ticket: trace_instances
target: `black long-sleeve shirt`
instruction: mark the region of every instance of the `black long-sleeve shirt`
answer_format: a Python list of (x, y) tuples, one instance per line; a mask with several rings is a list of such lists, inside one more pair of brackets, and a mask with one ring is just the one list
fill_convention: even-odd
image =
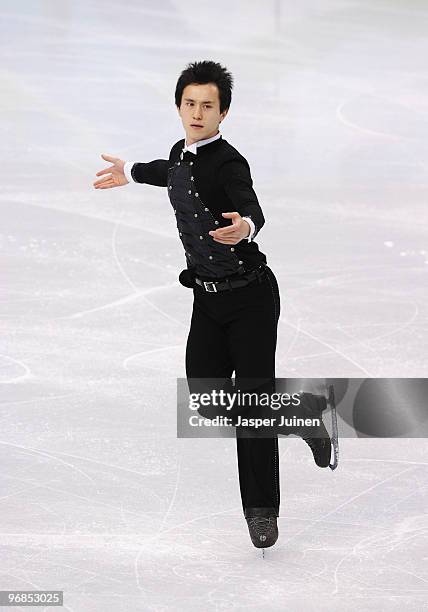
[[(223, 227), (231, 225), (231, 220), (223, 218), (221, 213), (237, 211), (242, 217), (250, 216), (255, 226), (254, 238), (265, 223), (263, 213), (254, 190), (249, 165), (246, 159), (231, 145), (221, 137), (197, 149), (197, 155), (185, 153), (193, 162), (192, 171), (195, 187), (200, 196), (201, 201), (209, 208), (215, 219), (219, 221), (218, 227)], [(173, 145), (168, 159), (159, 159), (146, 163), (136, 163), (132, 166), (131, 174), (135, 182), (165, 187), (167, 186), (168, 169), (178, 160), (186, 142), (182, 139)], [(241, 240), (235, 247), (236, 254), (243, 260), (246, 268), (250, 270), (266, 260), (266, 256), (259, 249), (257, 244), (253, 241)]]

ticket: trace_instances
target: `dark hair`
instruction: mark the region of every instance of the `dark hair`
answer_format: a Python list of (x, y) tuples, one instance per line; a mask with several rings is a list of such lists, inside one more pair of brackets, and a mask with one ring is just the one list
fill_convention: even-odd
[(189, 63), (184, 71), (183, 70), (177, 82), (175, 93), (175, 105), (180, 108), (184, 88), (188, 85), (193, 84), (202, 84), (213, 83), (218, 87), (220, 103), (220, 113), (229, 108), (231, 103), (231, 92), (233, 85), (233, 78), (230, 72), (220, 64), (213, 61), (204, 61)]

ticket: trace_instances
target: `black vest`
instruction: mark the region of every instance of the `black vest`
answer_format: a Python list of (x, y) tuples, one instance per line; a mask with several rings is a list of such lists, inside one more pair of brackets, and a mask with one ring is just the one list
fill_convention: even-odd
[(224, 244), (215, 241), (208, 232), (219, 228), (220, 224), (201, 200), (192, 174), (193, 154), (187, 152), (181, 159), (168, 169), (168, 180), (167, 185), (169, 198), (174, 210), (179, 236), (185, 249), (187, 268), (202, 278), (219, 278), (246, 273), (244, 262), (236, 255), (234, 245)]

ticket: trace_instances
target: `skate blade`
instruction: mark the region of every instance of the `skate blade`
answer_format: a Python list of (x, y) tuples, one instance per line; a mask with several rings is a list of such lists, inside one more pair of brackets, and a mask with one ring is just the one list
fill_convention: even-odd
[(329, 392), (328, 403), (331, 409), (332, 427), (332, 436), (331, 440), (333, 449), (333, 463), (329, 463), (330, 470), (334, 470), (338, 467), (339, 459), (339, 447), (338, 438), (337, 415), (335, 401), (334, 393), (334, 389), (333, 385), (329, 385)]

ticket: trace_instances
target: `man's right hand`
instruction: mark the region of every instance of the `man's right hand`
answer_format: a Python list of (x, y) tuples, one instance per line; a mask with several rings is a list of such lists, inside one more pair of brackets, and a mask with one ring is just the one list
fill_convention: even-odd
[(118, 158), (106, 154), (102, 154), (101, 157), (105, 160), (113, 164), (113, 165), (96, 173), (96, 176), (106, 175), (92, 184), (97, 189), (106, 189), (125, 185), (129, 183), (124, 173), (124, 168), (125, 162)]

